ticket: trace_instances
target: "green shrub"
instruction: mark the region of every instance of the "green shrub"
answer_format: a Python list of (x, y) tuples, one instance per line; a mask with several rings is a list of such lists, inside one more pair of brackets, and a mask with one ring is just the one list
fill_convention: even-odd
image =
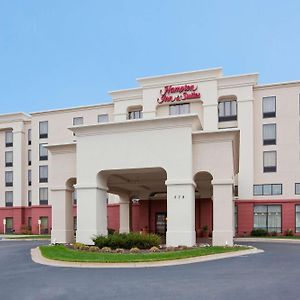
[(284, 234), (286, 235), (284, 236), (294, 236), (294, 233), (292, 229), (287, 229)]
[(115, 229), (110, 228), (106, 229), (108, 230), (108, 235), (111, 235), (115, 233)]
[(115, 249), (119, 248), (128, 249), (134, 248), (136, 247), (140, 249), (149, 249), (154, 246), (158, 247), (160, 243), (160, 236), (153, 234), (145, 234), (147, 235), (131, 232), (133, 233), (116, 233), (112, 235), (104, 236), (98, 236), (95, 238), (93, 240), (96, 246), (100, 248), (106, 247), (110, 247), (111, 249)]
[(81, 243), (76, 242), (76, 243), (73, 244), (73, 248), (79, 250), (81, 250), (85, 245)]
[(268, 234), (268, 232), (264, 229), (253, 229), (251, 232), (251, 236), (259, 237), (262, 236), (267, 236)]

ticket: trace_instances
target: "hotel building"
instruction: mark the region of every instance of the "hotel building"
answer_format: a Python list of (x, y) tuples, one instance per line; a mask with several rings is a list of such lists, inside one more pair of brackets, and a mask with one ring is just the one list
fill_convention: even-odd
[(194, 245), (197, 237), (207, 232), (212, 235), (213, 245), (232, 245), (234, 236), (248, 236), (253, 229), (261, 228), (273, 233), (284, 234), (289, 228), (296, 234), (300, 234), (300, 81), (265, 84), (258, 84), (258, 74), (223, 76), (221, 68), (212, 69), (136, 79), (140, 87), (110, 92), (112, 103), (30, 113), (15, 113), (0, 115), (0, 205), (0, 232), (7, 233), (13, 232), (52, 233), (52, 241), (62, 243), (76, 241), (91, 244), (93, 235), (106, 234), (108, 228), (122, 232), (135, 231), (154, 232), (166, 236), (167, 245)]

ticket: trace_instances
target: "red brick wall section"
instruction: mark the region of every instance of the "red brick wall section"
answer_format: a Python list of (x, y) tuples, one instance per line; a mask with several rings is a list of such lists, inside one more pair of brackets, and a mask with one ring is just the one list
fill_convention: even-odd
[(119, 222), (119, 205), (115, 204), (110, 204), (112, 205), (108, 205), (107, 209), (108, 217), (108, 227), (109, 229), (113, 229), (117, 231), (119, 230), (120, 223)]

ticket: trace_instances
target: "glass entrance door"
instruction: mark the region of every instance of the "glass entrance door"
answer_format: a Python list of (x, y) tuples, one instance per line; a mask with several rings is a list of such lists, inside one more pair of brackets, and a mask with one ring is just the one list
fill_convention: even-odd
[(159, 212), (161, 213), (156, 213), (156, 234), (158, 234), (162, 236), (164, 236), (166, 235), (167, 227), (167, 213), (163, 212)]

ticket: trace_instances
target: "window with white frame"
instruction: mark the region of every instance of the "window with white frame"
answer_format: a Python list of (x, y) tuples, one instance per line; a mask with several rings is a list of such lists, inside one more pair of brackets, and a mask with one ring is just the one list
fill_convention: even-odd
[(276, 143), (276, 124), (263, 124), (263, 145), (275, 145)]
[(44, 187), (40, 188), (39, 189), (39, 204), (42, 205), (48, 205), (48, 188)]
[(263, 118), (267, 118), (276, 117), (276, 97), (274, 96), (271, 96), (267, 97), (263, 97), (262, 102)]
[(142, 119), (143, 115), (142, 110), (142, 108), (137, 108), (139, 109), (133, 109), (129, 111), (128, 112), (128, 118), (129, 120), (138, 119)]
[(32, 204), (32, 191), (30, 190), (28, 190), (28, 206), (31, 206)]
[(30, 149), (28, 151), (28, 165), (30, 166), (32, 162), (32, 153)]
[(83, 123), (83, 117), (74, 117), (73, 120), (73, 124), (74, 126), (78, 125), (82, 125)]
[(77, 194), (75, 189), (72, 193), (72, 201), (73, 205), (77, 205)]
[(299, 233), (300, 231), (300, 205), (296, 205), (295, 208), (295, 215), (296, 213), (295, 218), (296, 218), (295, 222), (296, 220), (295, 224), (296, 222), (296, 228), (295, 228), (297, 233)]
[(48, 144), (44, 143), (43, 144), (39, 144), (39, 160), (41, 161), (48, 160), (48, 152), (47, 148), (43, 147)]
[(8, 147), (12, 147), (13, 145), (13, 131), (11, 130), (7, 131), (5, 133), (5, 146)]
[(98, 123), (105, 123), (109, 122), (109, 118), (108, 114), (99, 114), (98, 117)]
[(8, 187), (12, 187), (13, 185), (13, 171), (5, 171), (5, 186)]
[(177, 104), (169, 105), (169, 115), (176, 115), (189, 114), (190, 112), (190, 104), (188, 103), (184, 103), (182, 104)]
[(268, 172), (276, 172), (277, 170), (277, 155), (276, 151), (264, 151), (263, 154), (263, 172), (267, 173)]
[(282, 195), (282, 184), (257, 184), (253, 186), (253, 195), (256, 196), (263, 196), (278, 195)]
[(229, 101), (223, 100), (225, 101), (220, 101), (218, 104), (218, 112), (219, 122), (229, 121), (233, 121), (237, 120), (237, 101), (235, 100), (227, 100)]
[(8, 167), (12, 167), (13, 165), (13, 151), (6, 151), (5, 154), (5, 166)]
[(32, 171), (30, 170), (28, 170), (28, 186), (31, 186), (32, 184)]
[(32, 141), (32, 130), (30, 129), (28, 129), (28, 145), (31, 145)]
[(39, 166), (39, 182), (42, 183), (48, 182), (48, 166), (46, 165), (42, 166)]
[(300, 183), (295, 183), (295, 193), (296, 195), (300, 195)]
[(281, 205), (255, 205), (254, 208), (254, 229), (263, 229), (269, 232), (276, 232), (280, 233), (281, 231)]
[(12, 207), (13, 205), (13, 191), (6, 191), (5, 194), (5, 206), (8, 207)]
[(42, 121), (40, 122), (39, 123), (39, 135), (40, 139), (47, 138), (48, 138), (48, 121)]

